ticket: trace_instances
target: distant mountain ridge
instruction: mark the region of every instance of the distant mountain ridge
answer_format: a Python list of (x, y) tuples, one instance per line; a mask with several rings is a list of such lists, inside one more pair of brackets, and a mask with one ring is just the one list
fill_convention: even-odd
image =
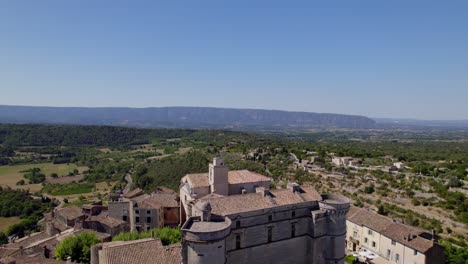
[(351, 115), (303, 112), (293, 112), (274, 110), (240, 109), (204, 107), (162, 107), (140, 108), (110, 107), (95, 108), (81, 107), (49, 107), (0, 105), (0, 123), (21, 123), (56, 124), (103, 125), (158, 128), (253, 128), (285, 129), (292, 128), (357, 128), (362, 129), (374, 127), (376, 122), (368, 117)]

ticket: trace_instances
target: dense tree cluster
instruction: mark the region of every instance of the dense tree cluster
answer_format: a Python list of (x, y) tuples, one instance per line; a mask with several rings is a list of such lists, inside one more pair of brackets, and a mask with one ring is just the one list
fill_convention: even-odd
[(203, 172), (208, 172), (208, 159), (206, 155), (200, 152), (190, 152), (183, 155), (176, 155), (157, 160), (148, 165), (144, 164), (138, 166), (147, 166), (146, 170), (142, 168), (137, 168), (133, 176), (137, 186), (143, 189), (150, 191), (159, 186), (164, 186), (176, 190), (180, 183), (181, 178), (188, 173)]
[(28, 125), (0, 124), (0, 144), (14, 146), (81, 146), (85, 145), (100, 146), (112, 146), (150, 143), (150, 139), (154, 138), (175, 137), (187, 136), (194, 132), (194, 130), (173, 129), (141, 129), (121, 127), (99, 126), (82, 126), (60, 125)]
[(168, 245), (180, 242), (182, 237), (180, 230), (175, 228), (164, 227), (160, 229), (157, 228), (148, 230), (143, 232), (126, 232), (120, 233), (114, 237), (113, 236), (113, 241), (127, 241), (148, 238), (156, 238), (160, 239), (163, 245)]
[(0, 216), (7, 217), (18, 216), (23, 219), (20, 223), (10, 226), (6, 233), (10, 235), (24, 236), (27, 231), (36, 229), (37, 228), (36, 224), (38, 220), (42, 218), (43, 213), (52, 209), (55, 205), (48, 199), (43, 197), (39, 199), (33, 199), (28, 191), (20, 190), (13, 190), (9, 188), (4, 188), (0, 187)]
[(4, 188), (0, 187), (0, 216), (7, 217), (14, 216), (18, 216), (22, 218), (30, 216), (36, 214), (40, 214), (49, 208), (50, 208), (50, 201), (45, 198), (37, 199), (32, 198), (28, 191), (22, 190), (15, 190), (8, 188)]
[(96, 244), (100, 242), (100, 241), (94, 233), (85, 232), (77, 235), (67, 237), (62, 241), (60, 243), (55, 250), (55, 257), (60, 260), (65, 260), (69, 257), (71, 257), (71, 261), (78, 263), (90, 263), (91, 247)]

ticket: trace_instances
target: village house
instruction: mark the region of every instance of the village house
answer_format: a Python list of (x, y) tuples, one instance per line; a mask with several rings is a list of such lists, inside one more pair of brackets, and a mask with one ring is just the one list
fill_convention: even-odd
[(180, 224), (179, 211), (179, 200), (176, 193), (166, 190), (158, 191), (149, 195), (145, 194), (141, 191), (137, 190), (126, 197), (122, 197), (117, 201), (112, 201), (108, 203), (109, 211), (109, 216), (128, 223), (131, 231), (145, 231), (154, 228), (161, 228), (166, 226), (175, 227)]
[(332, 159), (332, 163), (336, 166), (345, 166), (343, 167), (352, 166), (358, 166), (362, 161), (363, 160), (351, 157), (333, 157)]
[(347, 224), (346, 247), (348, 251), (356, 252), (364, 248), (380, 256), (372, 261), (374, 263), (418, 264), (444, 263), (444, 247), (437, 243), (435, 235), (413, 227), (396, 222), (389, 218), (364, 209), (355, 207), (351, 207), (347, 215), (346, 226)]

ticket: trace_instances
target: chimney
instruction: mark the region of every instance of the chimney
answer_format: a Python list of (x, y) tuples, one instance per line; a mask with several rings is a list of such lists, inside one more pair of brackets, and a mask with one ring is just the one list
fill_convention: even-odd
[(269, 190), (267, 190), (263, 187), (256, 187), (255, 189), (256, 193), (261, 193), (264, 197), (269, 195), (270, 194)]
[(287, 188), (289, 190), (293, 192), (299, 192), (300, 190), (300, 185), (298, 183), (294, 182), (292, 183), (288, 183)]

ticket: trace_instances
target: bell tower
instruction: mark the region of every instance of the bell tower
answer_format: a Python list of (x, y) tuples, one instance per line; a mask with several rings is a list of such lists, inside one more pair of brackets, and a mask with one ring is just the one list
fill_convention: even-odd
[(219, 157), (217, 157), (213, 159), (213, 163), (209, 163), (209, 177), (210, 189), (211, 193), (214, 193), (226, 196), (228, 195), (228, 189), (229, 191), (228, 182), (228, 166), (225, 164), (223, 159)]

